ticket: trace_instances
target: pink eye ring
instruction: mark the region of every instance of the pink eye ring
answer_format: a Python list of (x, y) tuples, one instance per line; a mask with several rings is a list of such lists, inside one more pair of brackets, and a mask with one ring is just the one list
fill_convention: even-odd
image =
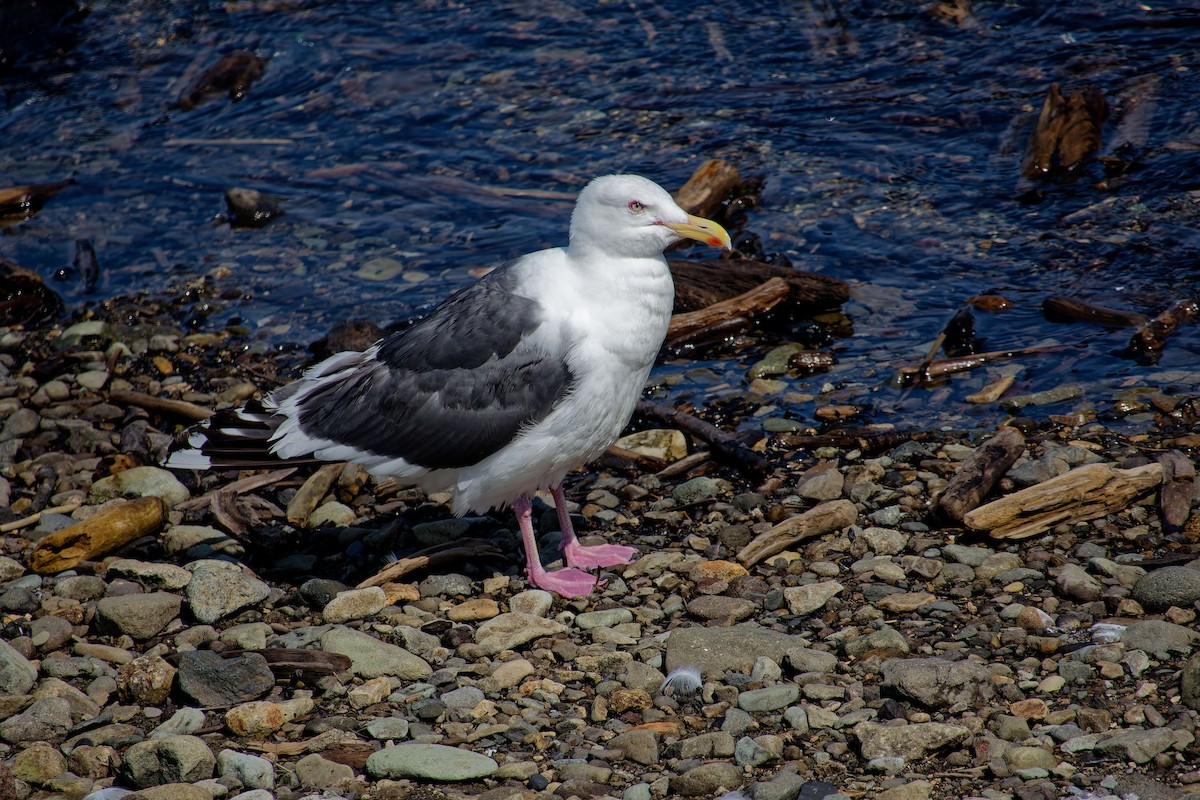
[(639, 201), (633, 200), (628, 203), (627, 207), (631, 212), (636, 213), (642, 213), (645, 209), (645, 205)]

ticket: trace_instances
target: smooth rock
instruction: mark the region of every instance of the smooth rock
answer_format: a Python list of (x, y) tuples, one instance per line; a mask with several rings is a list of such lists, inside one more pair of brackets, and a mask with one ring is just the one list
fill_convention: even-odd
[(1120, 636), (1120, 642), (1129, 650), (1142, 650), (1161, 660), (1169, 659), (1171, 652), (1189, 653), (1200, 638), (1200, 634), (1190, 628), (1161, 620), (1142, 620), (1128, 625)]
[(892, 727), (872, 722), (861, 722), (853, 730), (860, 743), (862, 757), (868, 760), (887, 757), (899, 757), (910, 761), (918, 759), (945, 747), (953, 746), (965, 741), (971, 732), (967, 727), (936, 722), (920, 723)]
[(190, 499), (190, 494), (186, 487), (169, 470), (152, 466), (138, 466), (101, 478), (93, 483), (88, 493), (88, 503), (99, 504), (113, 499), (152, 496), (160, 497), (171, 507)]
[(386, 593), (378, 585), (366, 588), (349, 590), (338, 593), (323, 609), (322, 615), (327, 623), (338, 624), (375, 615), (387, 604)]
[(275, 786), (274, 766), (269, 760), (260, 757), (235, 751), (227, 748), (217, 754), (217, 770), (222, 779), (239, 781), (246, 788), (273, 791)]
[(192, 578), (192, 572), (173, 564), (147, 562), (131, 559), (119, 559), (109, 565), (105, 573), (105, 579), (110, 581), (116, 578), (122, 578), (138, 582), (147, 588), (173, 591), (185, 588)]
[(1055, 581), (1062, 593), (1069, 598), (1084, 602), (1089, 602), (1100, 599), (1103, 594), (1103, 585), (1097, 580), (1076, 564), (1069, 563), (1061, 567)]
[(492, 774), (498, 767), (497, 762), (488, 756), (462, 748), (435, 744), (407, 743), (377, 750), (367, 759), (366, 772), (374, 778), (412, 778), (423, 780), (447, 782), (476, 780)]
[(240, 704), (228, 710), (224, 718), (227, 728), (237, 736), (255, 738), (263, 738), (277, 731), (287, 720), (284, 710), (279, 704), (263, 700)]
[(1166, 566), (1148, 573), (1139, 579), (1133, 587), (1131, 596), (1149, 610), (1160, 611), (1172, 606), (1188, 608), (1200, 599), (1200, 570), (1185, 566)]
[(705, 678), (722, 676), (725, 672), (749, 670), (758, 656), (766, 656), (781, 664), (786, 651), (807, 644), (803, 638), (748, 625), (720, 628), (683, 627), (672, 630), (667, 642), (664, 664), (668, 673), (684, 666), (699, 669)]
[(71, 709), (70, 704), (66, 699), (57, 697), (46, 697), (34, 701), (22, 712), (9, 717), (0, 722), (0, 738), (9, 743), (32, 742), (40, 741), (55, 742), (61, 741), (66, 735), (72, 724)]
[(786, 707), (799, 700), (800, 688), (793, 684), (784, 684), (765, 688), (741, 692), (738, 696), (737, 700), (739, 708), (750, 713), (760, 713), (778, 710)]
[(351, 672), (360, 677), (368, 679), (384, 676), (392, 676), (407, 680), (419, 680), (429, 677), (433, 671), (428, 662), (405, 649), (379, 640), (368, 634), (336, 625), (320, 637), (321, 649), (326, 652), (343, 654), (351, 659)]
[(607, 742), (605, 746), (614, 750), (620, 751), (625, 758), (643, 765), (652, 765), (658, 763), (659, 757), (658, 736), (652, 731), (643, 729), (639, 730), (634, 729), (618, 735)]
[(476, 631), (476, 643), (472, 645), (463, 645), (463, 651), (470, 657), (491, 656), (504, 650), (515, 649), (522, 645), (541, 637), (563, 633), (567, 630), (566, 626), (557, 621), (518, 612), (509, 612), (498, 616), (481, 624)]
[(130, 594), (106, 597), (99, 600), (96, 605), (96, 620), (99, 627), (106, 632), (129, 635), (136, 640), (145, 640), (157, 635), (174, 619), (179, 615), (182, 604), (182, 598), (174, 594), (163, 592), (154, 592), (146, 594)]
[(823, 607), (829, 599), (844, 591), (844, 586), (836, 581), (825, 581), (817, 583), (785, 588), (783, 593), (790, 613), (796, 615), (804, 615), (812, 613)]
[(300, 782), (301, 786), (317, 789), (335, 788), (338, 784), (354, 779), (354, 769), (348, 765), (324, 759), (319, 753), (312, 753), (299, 760), (295, 765), (297, 777)]
[(0, 639), (0, 694), (10, 696), (28, 694), (37, 680), (37, 670), (32, 663), (6, 641)]
[(126, 750), (123, 757), (122, 776), (132, 787), (143, 788), (169, 783), (192, 783), (212, 777), (217, 762), (206, 743), (197, 736), (178, 735), (136, 743)]
[(720, 790), (736, 789), (741, 786), (743, 778), (741, 769), (733, 764), (721, 761), (715, 761), (697, 766), (680, 775), (675, 775), (670, 778), (670, 790), (675, 794), (685, 797), (710, 797)]

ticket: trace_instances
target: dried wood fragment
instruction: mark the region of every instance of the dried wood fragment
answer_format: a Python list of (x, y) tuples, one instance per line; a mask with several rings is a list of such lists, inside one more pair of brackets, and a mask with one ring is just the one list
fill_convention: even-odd
[(344, 468), (343, 463), (332, 463), (323, 466), (311, 475), (296, 493), (288, 504), (286, 514), (288, 521), (294, 525), (301, 526), (305, 525), (312, 511), (316, 509)]
[(282, 481), (297, 471), (297, 467), (288, 467), (265, 473), (249, 476), (224, 485), (218, 489), (175, 505), (175, 509), (181, 511), (188, 511), (208, 507), (211, 501), (212, 495), (219, 491), (231, 491), (237, 494), (249, 492)]
[(255, 80), (261, 76), (267, 64), (267, 60), (248, 50), (237, 50), (223, 55), (179, 96), (178, 105), (181, 109), (190, 110), (212, 95), (226, 92), (233, 102), (241, 100)]
[(1101, 143), (1100, 130), (1109, 113), (1108, 104), (1100, 90), (1093, 86), (1085, 86), (1064, 98), (1058, 84), (1052, 84), (1048, 90), (1026, 152), (1022, 167), (1022, 174), (1029, 178), (1044, 177), (1054, 178), (1067, 176), (1076, 170), (1085, 160), (1099, 151)]
[(1166, 340), (1179, 326), (1193, 321), (1200, 316), (1200, 302), (1189, 299), (1179, 301), (1142, 326), (1132, 335), (1129, 346), (1134, 356), (1145, 356), (1153, 359), (1157, 359), (1157, 353), (1165, 346)]
[(279, 648), (249, 649), (234, 648), (220, 652), (223, 659), (229, 659), (248, 653), (256, 653), (262, 655), (273, 672), (300, 673), (309, 676), (321, 676), (335, 674), (349, 669), (352, 663), (350, 657), (340, 654), (301, 648)]
[(1015, 375), (1004, 375), (991, 382), (978, 391), (968, 395), (964, 398), (968, 403), (977, 404), (989, 404), (998, 401), (1015, 382)]
[(760, 286), (734, 298), (716, 303), (704, 309), (672, 315), (666, 337), (666, 346), (675, 346), (704, 336), (719, 325), (727, 335), (730, 321), (736, 321), (739, 329), (749, 326), (752, 319), (769, 311), (785, 299), (789, 293), (788, 285), (780, 278), (772, 278)]
[(707, 443), (715, 457), (732, 464), (740, 470), (760, 478), (770, 472), (770, 464), (764, 457), (744, 445), (735, 437), (696, 417), (676, 409), (647, 401), (640, 401), (636, 408), (636, 414), (649, 418), (667, 427), (674, 427)]
[(834, 447), (844, 449), (858, 449), (868, 454), (872, 454), (888, 450), (910, 441), (919, 441), (927, 437), (923, 432), (896, 430), (892, 426), (848, 428), (821, 434), (780, 433), (776, 439), (782, 446), (812, 449), (823, 447)]
[(1044, 300), (1041, 307), (1043, 316), (1050, 320), (1066, 320), (1092, 323), (1110, 327), (1129, 327), (1145, 323), (1147, 319), (1145, 315), (1133, 312), (1109, 308), (1062, 296), (1053, 296)]
[(158, 397), (140, 392), (125, 390), (113, 390), (108, 395), (110, 403), (123, 404), (137, 407), (160, 414), (176, 416), (191, 421), (204, 421), (215, 413), (211, 410), (186, 401)]
[(961, 522), (967, 512), (977, 507), (992, 490), (1020, 456), (1024, 449), (1025, 439), (1017, 429), (1006, 427), (977, 448), (963, 463), (936, 500), (935, 507), (947, 519), (956, 523)]
[(52, 318), (63, 309), (62, 299), (43, 282), (39, 275), (5, 258), (0, 258), (0, 326), (37, 323)]
[(1152, 493), (1161, 483), (1163, 468), (1161, 464), (1155, 463), (1125, 470), (1099, 463), (1085, 465), (972, 510), (964, 515), (963, 522), (969, 528), (1002, 539), (1023, 539), (1045, 532), (1060, 524), (1089, 520), (1128, 508), (1135, 501)]
[(720, 160), (708, 160), (701, 165), (678, 192), (674, 196), (676, 203), (687, 212), (704, 217), (711, 217), (742, 181), (736, 166)]
[(61, 181), (0, 188), (0, 218), (29, 218), (41, 208), (45, 201), (70, 184), (75, 183), (73, 179)]
[(143, 497), (102, 509), (85, 520), (50, 534), (37, 544), (30, 555), (30, 569), (40, 574), (54, 574), (71, 568), (86, 560), (94, 560), (123, 546), (142, 536), (156, 533), (166, 521), (167, 507), (163, 500), (157, 497)]
[(1164, 532), (1173, 533), (1182, 530), (1191, 513), (1191, 499), (1194, 493), (1195, 483), (1195, 467), (1192, 461), (1178, 451), (1170, 451), (1159, 456), (1158, 461), (1163, 467), (1162, 486), (1160, 493), (1160, 506)]
[(843, 529), (855, 523), (858, 518), (857, 508), (850, 500), (838, 499), (820, 504), (813, 508), (783, 521), (756, 537), (738, 552), (737, 558), (743, 565), (750, 566), (774, 555), (801, 541)]
[(751, 260), (717, 260), (699, 261), (668, 260), (675, 288), (675, 312), (681, 312), (697, 310), (755, 289), (772, 278), (778, 277), (787, 282), (790, 289), (787, 304), (802, 314), (811, 314), (838, 308), (849, 298), (849, 286), (845, 282), (833, 277), (797, 270), (790, 267)]

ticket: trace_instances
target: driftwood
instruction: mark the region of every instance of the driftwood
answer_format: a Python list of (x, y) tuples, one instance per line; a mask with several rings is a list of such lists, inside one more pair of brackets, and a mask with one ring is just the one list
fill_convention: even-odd
[(216, 412), (186, 401), (158, 397), (140, 392), (125, 390), (114, 390), (109, 393), (109, 401), (137, 407), (160, 414), (176, 416), (192, 421), (204, 421)]
[(716, 160), (710, 160), (703, 163), (679, 191), (675, 193), (674, 198), (677, 204), (689, 213), (705, 217), (713, 216), (729, 196), (742, 182), (737, 168), (727, 162)]
[(287, 478), (297, 471), (297, 467), (287, 467), (270, 472), (254, 475), (239, 479), (210, 492), (177, 504), (174, 508), (179, 511), (190, 511), (210, 506), (212, 496), (219, 492), (232, 492), (236, 494), (241, 494), (276, 483)]
[(193, 82), (179, 97), (178, 106), (185, 111), (195, 107), (211, 95), (225, 93), (235, 102), (242, 99), (255, 80), (261, 76), (267, 64), (267, 60), (248, 50), (237, 50), (223, 55)]
[(1028, 178), (1047, 177), (1054, 178), (1067, 176), (1077, 169), (1085, 160), (1099, 151), (1101, 143), (1100, 130), (1109, 113), (1107, 102), (1098, 88), (1088, 85), (1064, 98), (1058, 84), (1052, 84), (1047, 92), (1022, 164), (1022, 174)]
[(963, 463), (936, 500), (935, 508), (947, 519), (959, 524), (965, 514), (978, 506), (1020, 456), (1024, 449), (1025, 439), (1017, 429), (1006, 427), (976, 449)]
[(801, 541), (845, 528), (854, 524), (858, 518), (857, 508), (850, 500), (838, 499), (824, 503), (781, 522), (756, 537), (738, 552), (737, 558), (743, 565), (750, 566), (774, 555)]
[(1164, 531), (1171, 533), (1180, 531), (1187, 522), (1191, 511), (1190, 506), (1195, 484), (1195, 467), (1191, 460), (1178, 451), (1170, 451), (1159, 456), (1158, 461), (1163, 467), (1162, 486), (1160, 493), (1160, 507)]
[(735, 437), (698, 418), (676, 409), (647, 401), (639, 401), (636, 408), (636, 414), (655, 420), (665, 426), (677, 428), (685, 433), (705, 441), (710, 446), (714, 456), (735, 466), (740, 470), (760, 478), (770, 472), (770, 464), (764, 457), (745, 446)]
[(7, 259), (0, 258), (0, 326), (36, 323), (53, 317), (63, 308), (60, 296), (44, 283), (39, 275)]
[(37, 544), (30, 555), (30, 569), (40, 574), (54, 574), (71, 568), (86, 560), (91, 560), (115, 550), (145, 535), (156, 533), (166, 521), (167, 506), (161, 498), (151, 496), (139, 498), (102, 509), (85, 520), (50, 534)]
[(301, 526), (305, 525), (310, 515), (324, 497), (345, 466), (341, 463), (331, 463), (323, 466), (312, 474), (295, 494), (287, 506), (286, 515), (288, 521), (294, 525)]
[(898, 371), (896, 379), (900, 385), (907, 386), (941, 377), (958, 372), (970, 370), (993, 362), (1022, 356), (1048, 354), (1063, 349), (1062, 345), (1053, 345), (973, 354), (960, 357), (927, 361), (901, 367)]
[(1166, 340), (1179, 326), (1194, 321), (1200, 314), (1200, 303), (1195, 300), (1182, 300), (1147, 322), (1132, 335), (1129, 347), (1134, 354), (1157, 358), (1157, 353), (1165, 346)]
[(1044, 300), (1041, 307), (1043, 316), (1050, 320), (1066, 320), (1092, 323), (1110, 327), (1128, 327), (1144, 324), (1147, 320), (1146, 316), (1139, 313), (1110, 308), (1088, 303), (1072, 298), (1060, 296), (1053, 296)]
[(41, 208), (45, 201), (75, 181), (69, 180), (36, 184), (32, 184), (0, 188), (0, 218), (28, 218)]
[(222, 658), (229, 659), (248, 653), (255, 653), (263, 656), (272, 672), (297, 673), (307, 676), (317, 677), (335, 674), (349, 669), (352, 663), (349, 657), (341, 654), (298, 648), (278, 648), (250, 649), (233, 648), (219, 652)]
[(789, 286), (780, 278), (771, 278), (765, 283), (739, 296), (716, 303), (704, 309), (672, 315), (666, 337), (666, 346), (676, 346), (710, 336), (718, 330), (724, 335), (748, 327), (754, 317), (763, 315), (789, 296)]
[(1089, 520), (1125, 509), (1135, 500), (1151, 493), (1161, 483), (1164, 470), (1162, 464), (1154, 463), (1126, 470), (1098, 463), (1085, 465), (977, 508), (965, 514), (963, 521), (968, 528), (1001, 539), (1023, 539), (1045, 532), (1060, 524)]
[(789, 287), (788, 304), (802, 313), (817, 313), (840, 307), (849, 297), (849, 285), (836, 278), (753, 260), (716, 260), (694, 261), (668, 260), (675, 287), (675, 309), (677, 313), (700, 309), (747, 292), (776, 277), (785, 280)]
[(910, 441), (919, 441), (927, 437), (923, 432), (896, 430), (890, 427), (881, 427), (877, 429), (868, 427), (838, 429), (822, 434), (781, 433), (776, 439), (781, 446), (811, 449), (822, 447), (834, 447), (848, 450), (857, 449), (867, 454), (873, 454), (888, 450)]

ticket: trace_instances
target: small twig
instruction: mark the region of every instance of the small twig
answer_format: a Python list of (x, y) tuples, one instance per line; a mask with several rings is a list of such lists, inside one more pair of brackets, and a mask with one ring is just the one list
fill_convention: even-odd
[(80, 507), (83, 501), (78, 499), (69, 503), (44, 509), (27, 517), (2, 524), (0, 524), (0, 532), (10, 532), (37, 523), (44, 515), (54, 513), (61, 513), (68, 514)]
[(711, 451), (706, 450), (702, 450), (691, 454), (672, 463), (655, 473), (656, 477), (661, 478), (671, 478), (680, 475), (685, 474), (699, 465), (711, 460), (712, 456)]
[(232, 491), (237, 494), (241, 494), (279, 482), (288, 477), (297, 471), (297, 467), (289, 467), (266, 473), (247, 477), (232, 482), (207, 493), (175, 505), (175, 510), (188, 511), (207, 507), (210, 503), (212, 496), (219, 491)]
[(504, 554), (487, 541), (480, 539), (466, 539), (425, 548), (408, 557), (399, 559), (389, 564), (379, 572), (359, 583), (356, 588), (365, 588), (391, 582), (411, 572), (444, 562), (462, 558), (501, 558)]

